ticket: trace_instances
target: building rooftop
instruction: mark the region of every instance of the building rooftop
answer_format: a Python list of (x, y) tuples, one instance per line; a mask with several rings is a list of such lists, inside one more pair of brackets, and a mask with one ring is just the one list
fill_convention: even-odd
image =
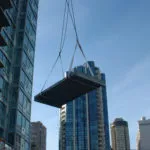
[(141, 124), (150, 124), (150, 119), (146, 119), (146, 117), (142, 117), (141, 120), (138, 121), (140, 125)]
[(43, 124), (42, 122), (38, 121), (36, 122), (31, 122), (31, 125), (40, 125), (44, 127), (45, 128), (46, 128)]
[(116, 118), (112, 124), (112, 126), (128, 126), (127, 120), (126, 122), (123, 118)]

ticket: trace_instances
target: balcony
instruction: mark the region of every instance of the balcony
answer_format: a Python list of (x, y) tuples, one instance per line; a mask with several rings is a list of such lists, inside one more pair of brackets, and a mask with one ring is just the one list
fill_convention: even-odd
[(0, 117), (0, 128), (3, 129), (4, 127), (4, 117)]
[(0, 8), (0, 31), (2, 27), (10, 26), (9, 25), (9, 23), (4, 13), (2, 8)]
[[(1, 34), (0, 32), (0, 46), (6, 46), (7, 45), (2, 35)], [(1, 63), (0, 65), (1, 67)]]
[(12, 7), (11, 1), (9, 0), (0, 0), (0, 7), (2, 7), (4, 9), (8, 9)]

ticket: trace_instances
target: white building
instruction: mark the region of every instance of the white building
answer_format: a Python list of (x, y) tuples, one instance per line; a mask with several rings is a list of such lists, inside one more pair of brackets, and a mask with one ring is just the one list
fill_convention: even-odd
[(142, 118), (139, 122), (138, 120), (139, 126), (139, 130), (137, 136), (137, 150), (150, 150), (150, 119), (145, 119), (147, 118), (143, 117)]

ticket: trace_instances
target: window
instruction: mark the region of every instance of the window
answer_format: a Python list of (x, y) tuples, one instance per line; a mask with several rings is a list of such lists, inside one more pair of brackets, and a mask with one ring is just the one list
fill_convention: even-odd
[(29, 40), (29, 39), (25, 33), (24, 40), (24, 42), (23, 47), (25, 51), (26, 51), (32, 61), (34, 58), (34, 50), (33, 46), (32, 46), (30, 41)]
[(21, 69), (21, 73), (20, 80), (22, 84), (22, 87), (24, 85), (25, 81), (25, 75), (23, 71)]
[(29, 135), (30, 125), (30, 123), (24, 115), (18, 111), (17, 114), (17, 126), (21, 128), (23, 133), (25, 134), (25, 132), (28, 136)]
[(21, 140), (21, 136), (17, 134), (16, 135), (16, 150), (20, 150)]
[[(37, 18), (36, 20), (37, 15), (36, 15), (38, 11), (36, 12), (36, 7), (32, 7), (32, 8), (31, 10), (31, 6), (30, 4), (27, 11), (27, 15), (32, 23), (33, 27), (36, 28), (36, 26), (37, 20), (36, 22)], [(35, 10), (35, 11), (31, 11), (34, 10)], [(32, 2), (33, 2), (33, 1), (32, 0)], [(32, 4), (32, 6), (33, 6), (33, 5)]]
[(30, 61), (28, 57), (24, 51), (23, 53), (23, 59), (22, 64), (23, 62), (23, 67), (26, 72), (30, 78), (31, 79), (32, 79), (33, 73), (33, 66)]
[(1, 113), (0, 118), (0, 123), (3, 127), (4, 126), (5, 114), (5, 107), (0, 101), (0, 115)]
[(22, 107), (23, 105), (24, 99), (23, 101), (24, 97), (22, 96), (24, 96), (22, 91), (20, 89), (19, 94), (19, 103)]
[(20, 144), (21, 143), (21, 139), (20, 135), (16, 134), (16, 140), (17, 144)]
[(2, 69), (0, 69), (0, 73), (4, 76), (9, 77), (10, 64), (7, 59), (1, 51), (0, 52), (0, 59), (3, 63), (5, 67)]
[(23, 34), (24, 36), (23, 32), (19, 32), (18, 35), (18, 39), (17, 37), (18, 41), (19, 42), (17, 42), (19, 47), (22, 47), (23, 39)]
[(22, 126), (25, 130), (26, 124), (26, 119), (23, 115), (22, 117)]
[(25, 140), (21, 138), (21, 150), (24, 150), (25, 148)]
[(1, 76), (0, 77), (0, 93), (3, 87), (3, 80)]
[(29, 143), (25, 142), (25, 150), (29, 150)]
[(8, 84), (0, 75), (0, 98), (2, 101), (6, 101), (7, 97), (8, 85)]
[(31, 109), (31, 104), (27, 99), (27, 103), (26, 107), (27, 113), (31, 114), (30, 113)]
[(21, 48), (19, 49), (17, 49), (15, 53), (16, 53), (15, 56), (15, 64), (18, 65), (20, 64), (21, 58)]
[(26, 24), (26, 29), (25, 27), (26, 31), (26, 32), (33, 46), (35, 46), (36, 35), (35, 28), (33, 28), (33, 26), (27, 17)]
[(10, 109), (9, 116), (10, 120), (9, 118), (10, 122), (9, 127), (12, 128), (14, 128), (16, 121), (16, 110), (12, 109), (11, 111)]
[(17, 125), (21, 127), (22, 123), (22, 116), (20, 112), (18, 110), (17, 117)]
[(26, 130), (27, 134), (29, 134), (30, 124), (27, 120), (26, 122)]
[(24, 16), (22, 17), (21, 17), (19, 21), (19, 25), (20, 29), (24, 29), (25, 20)]
[(21, 12), (26, 12), (27, 2), (26, 0), (19, 1), (22, 3), (20, 3), (21, 7), (20, 5)]
[(18, 96), (19, 100), (19, 106), (22, 110), (23, 112), (29, 116), (30, 116), (31, 107), (31, 103), (29, 99), (27, 97), (22, 91), (20, 88), (19, 94), (19, 98)]
[(25, 90), (28, 95), (29, 93), (29, 96), (31, 96), (32, 90), (32, 86), (31, 82), (27, 76), (26, 76), (24, 71), (22, 69), (21, 74), (20, 81), (21, 85)]

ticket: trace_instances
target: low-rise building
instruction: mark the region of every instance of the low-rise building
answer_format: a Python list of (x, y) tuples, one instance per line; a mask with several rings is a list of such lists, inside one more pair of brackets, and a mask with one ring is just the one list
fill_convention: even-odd
[(31, 150), (46, 150), (46, 127), (39, 121), (37, 122), (32, 122), (31, 125)]
[(137, 136), (137, 150), (150, 150), (150, 119), (146, 119), (145, 117), (142, 117), (142, 119), (138, 121), (139, 126), (139, 130)]

